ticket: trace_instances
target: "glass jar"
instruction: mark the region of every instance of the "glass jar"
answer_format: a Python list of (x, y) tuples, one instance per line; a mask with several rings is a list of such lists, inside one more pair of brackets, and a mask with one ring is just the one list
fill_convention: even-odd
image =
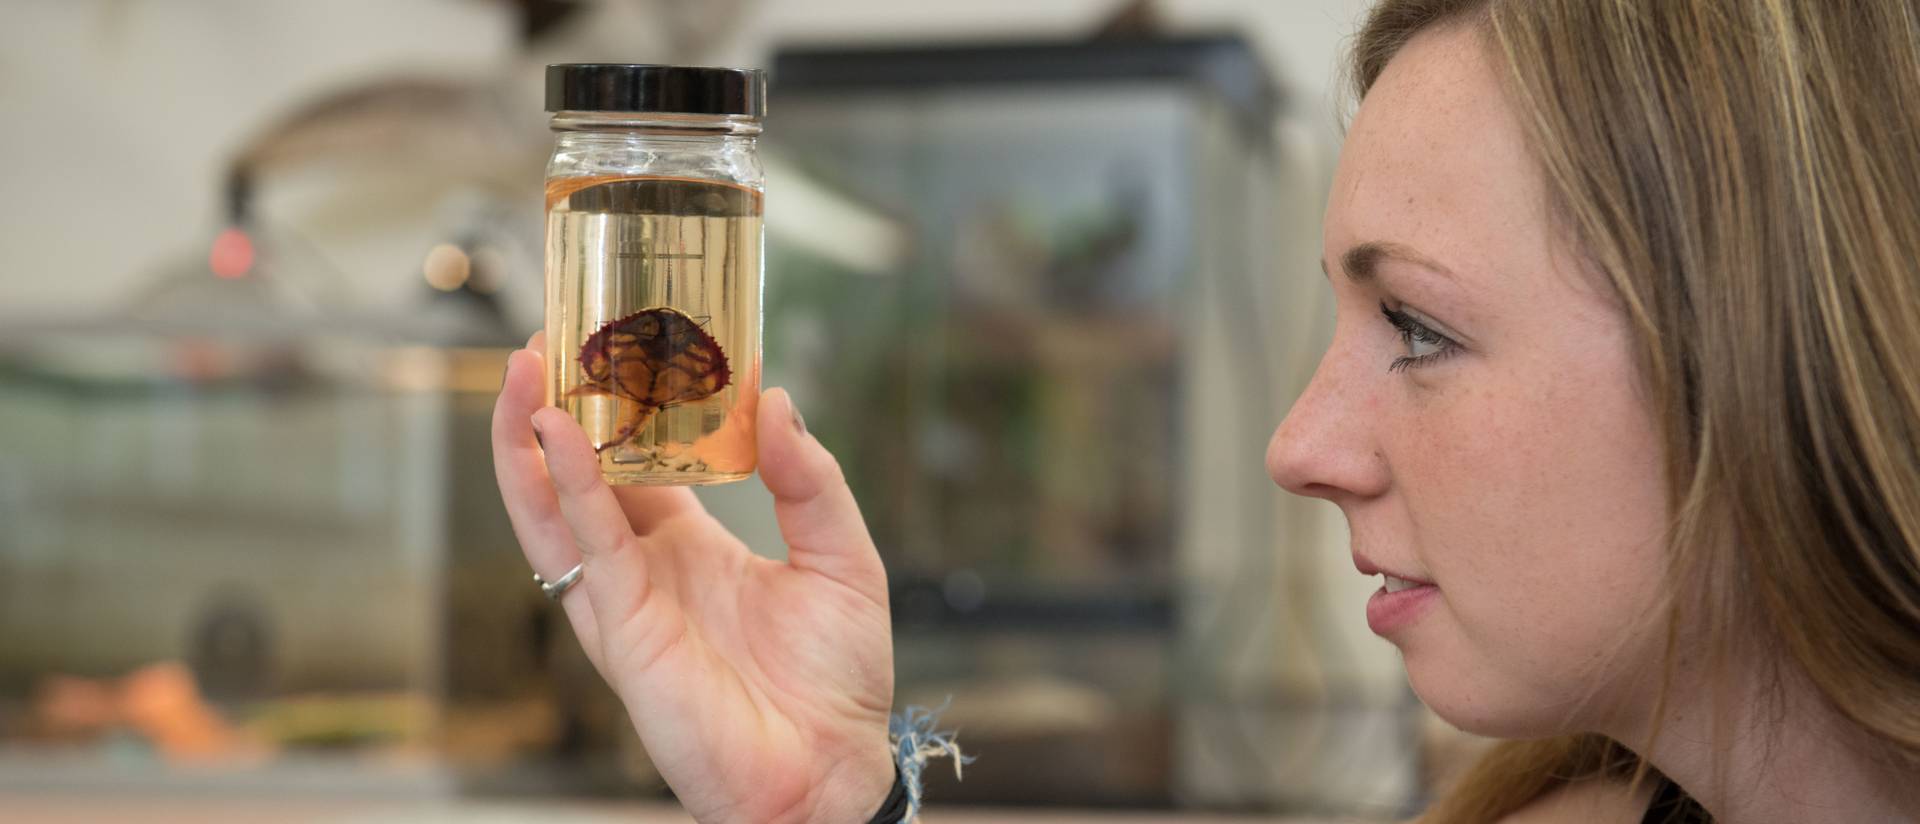
[(755, 412), (760, 391), (763, 272), (763, 172), (755, 148), (765, 104), (765, 74), (756, 70), (615, 64), (565, 64), (546, 69), (546, 104), (557, 139), (546, 173), (546, 343), (549, 403), (572, 413), (598, 449), (603, 474), (610, 484), (709, 484), (745, 479), (755, 470)]

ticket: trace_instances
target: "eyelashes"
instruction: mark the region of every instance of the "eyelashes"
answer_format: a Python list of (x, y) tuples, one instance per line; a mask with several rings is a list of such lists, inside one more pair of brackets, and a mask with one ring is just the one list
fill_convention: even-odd
[(1398, 357), (1389, 365), (1389, 372), (1395, 372), (1425, 366), (1443, 359), (1461, 351), (1461, 345), (1429, 327), (1406, 312), (1394, 310), (1382, 302), (1379, 309), (1386, 320), (1398, 333), (1411, 354)]

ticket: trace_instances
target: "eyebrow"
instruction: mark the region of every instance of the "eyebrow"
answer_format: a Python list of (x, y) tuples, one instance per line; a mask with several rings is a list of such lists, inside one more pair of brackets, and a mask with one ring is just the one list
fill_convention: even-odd
[[(1341, 257), (1342, 269), (1350, 280), (1357, 283), (1366, 283), (1374, 279), (1380, 262), (1387, 259), (1403, 260), (1433, 271), (1455, 282), (1459, 279), (1452, 270), (1409, 246), (1397, 243), (1380, 241), (1370, 241), (1358, 244), (1348, 249)], [(1327, 267), (1323, 259), (1322, 266), (1323, 272)]]

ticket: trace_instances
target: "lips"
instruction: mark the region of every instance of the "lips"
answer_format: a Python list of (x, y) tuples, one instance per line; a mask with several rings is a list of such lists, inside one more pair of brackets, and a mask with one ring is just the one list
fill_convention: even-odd
[(1386, 569), (1375, 563), (1371, 559), (1355, 550), (1353, 560), (1356, 568), (1361, 574), (1369, 576), (1380, 575), (1386, 579), (1386, 585), (1390, 590), (1407, 589), (1416, 586), (1433, 586), (1434, 582), (1412, 576), (1399, 571)]
[(1380, 575), (1384, 585), (1370, 597), (1367, 606), (1367, 618), (1370, 629), (1381, 636), (1387, 636), (1409, 625), (1421, 615), (1439, 592), (1438, 587), (1432, 582), (1384, 570), (1365, 556), (1355, 551), (1354, 556), (1355, 567), (1364, 575)]
[[(1370, 597), (1367, 604), (1366, 611), (1369, 628), (1378, 635), (1388, 637), (1416, 621), (1433, 602), (1439, 593), (1439, 588), (1431, 584), (1410, 582), (1388, 576), (1388, 583)], [(1396, 581), (1405, 586), (1396, 589)]]

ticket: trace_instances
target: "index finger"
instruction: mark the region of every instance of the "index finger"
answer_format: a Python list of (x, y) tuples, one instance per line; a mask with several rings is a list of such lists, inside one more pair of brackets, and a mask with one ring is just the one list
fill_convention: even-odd
[(579, 561), (574, 545), (573, 536), (561, 512), (544, 461), (528, 418), (543, 404), (540, 355), (537, 351), (517, 350), (510, 355), (492, 421), (491, 435), (496, 476), (514, 533), (536, 572), (555, 577)]
[[(704, 513), (705, 509), (689, 487), (619, 486), (614, 488), (614, 495), (636, 534), (645, 535), (666, 521), (691, 513)], [(541, 331), (533, 334), (528, 341), (526, 348), (534, 353), (540, 362), (545, 362), (545, 332)], [(527, 406), (514, 410), (521, 413), (515, 421), (526, 426), (527, 438), (532, 439), (529, 419), (538, 406)], [(537, 470), (544, 483), (547, 471), (542, 463)], [(557, 503), (553, 509), (557, 516)]]

